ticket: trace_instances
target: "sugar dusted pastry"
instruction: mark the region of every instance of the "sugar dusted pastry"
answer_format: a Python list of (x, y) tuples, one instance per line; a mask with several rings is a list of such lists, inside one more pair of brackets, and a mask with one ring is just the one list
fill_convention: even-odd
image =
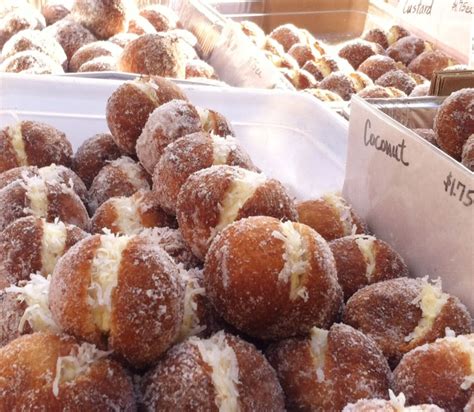
[(284, 222), (271, 217), (257, 216), (240, 220), (224, 229), (213, 241), (206, 257), (204, 273), (204, 284), (210, 301), (223, 319), (244, 333), (262, 339), (278, 339), (307, 334), (312, 326), (328, 327), (336, 320), (342, 304), (342, 291), (337, 281), (335, 262), (329, 247), (324, 239), (308, 226), (290, 221)]

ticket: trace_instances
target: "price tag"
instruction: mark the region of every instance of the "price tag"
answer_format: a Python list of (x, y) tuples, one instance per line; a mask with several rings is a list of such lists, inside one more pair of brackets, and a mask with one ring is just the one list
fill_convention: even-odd
[(474, 198), (474, 189), (469, 189), (463, 181), (455, 179), (450, 171), (443, 183), (445, 191), (449, 196), (453, 196), (463, 205), (467, 207), (473, 206)]

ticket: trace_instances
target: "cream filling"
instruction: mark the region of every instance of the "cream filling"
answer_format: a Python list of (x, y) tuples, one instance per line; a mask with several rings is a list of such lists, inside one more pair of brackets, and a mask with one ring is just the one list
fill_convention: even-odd
[(69, 181), (65, 181), (60, 173), (62, 170), (62, 168), (54, 164), (41, 168), (37, 170), (39, 175), (43, 180), (50, 182), (56, 182), (64, 187), (69, 190), (74, 190), (74, 183), (72, 179), (69, 179)]
[(213, 165), (223, 165), (227, 164), (228, 159), (230, 152), (237, 149), (237, 143), (236, 139), (231, 136), (228, 136), (224, 138), (213, 134), (211, 134), (212, 139), (213, 157)]
[(59, 384), (72, 381), (82, 374), (87, 372), (93, 363), (100, 359), (108, 356), (111, 352), (102, 351), (97, 349), (95, 345), (88, 343), (83, 343), (79, 345), (75, 345), (70, 354), (67, 356), (58, 357), (56, 363), (56, 369), (52, 387), (54, 396), (57, 397), (59, 393)]
[(184, 311), (183, 320), (179, 334), (178, 341), (182, 341), (191, 336), (197, 335), (206, 329), (206, 325), (201, 325), (197, 313), (198, 305), (197, 307), (196, 296), (205, 296), (205, 289), (199, 285), (197, 279), (189, 275), (187, 271), (182, 270), (182, 275), (186, 283), (185, 294)]
[(213, 129), (212, 125), (212, 121), (210, 117), (210, 113), (208, 109), (205, 109), (197, 107), (196, 108), (201, 122), (202, 128), (204, 131), (208, 132)]
[(371, 282), (373, 274), (375, 270), (376, 264), (376, 253), (374, 243), (376, 239), (371, 236), (363, 235), (361, 236), (356, 236), (355, 241), (359, 249), (363, 256), (364, 260), (366, 264), (366, 277), (369, 282)]
[(316, 376), (318, 382), (323, 382), (325, 378), (324, 372), (325, 360), (328, 345), (327, 341), (329, 332), (326, 330), (313, 327), (310, 333), (310, 339), (311, 351), (313, 358), (314, 365), (316, 369)]
[(29, 206), (25, 211), (33, 215), (33, 216), (46, 218), (48, 214), (48, 191), (46, 183), (41, 177), (37, 176), (33, 176), (27, 177), (26, 173), (22, 175), (23, 179), (22, 185), (26, 191), (26, 195), (29, 205)]
[(319, 70), (324, 78), (330, 75), (333, 71), (331, 66), (328, 62), (323, 59), (322, 60), (316, 61), (316, 65)]
[(344, 200), (343, 198), (335, 194), (328, 194), (322, 197), (328, 203), (335, 209), (336, 209), (339, 215), (340, 220), (343, 226), (344, 237), (352, 234), (353, 227), (353, 223), (350, 208)]
[(11, 139), (11, 143), (14, 150), (16, 159), (19, 166), (28, 166), (28, 160), (27, 155), (25, 149), (25, 145), (21, 129), (21, 123), (19, 122), (14, 125), (8, 127), (7, 132)]
[(145, 183), (142, 173), (142, 169), (140, 165), (132, 161), (126, 161), (121, 164), (121, 169), (126, 175), (128, 179), (134, 187), (139, 188), (145, 188), (144, 181)]
[(215, 229), (217, 232), (220, 231), (235, 220), (241, 207), (252, 197), (259, 186), (263, 184), (266, 180), (264, 175), (248, 171), (244, 169), (239, 169), (237, 173), (240, 175), (235, 177), (230, 187), (219, 206), (220, 210), (219, 222)]
[(67, 236), (67, 230), (65, 224), (57, 219), (56, 219), (54, 223), (49, 223), (43, 220), (43, 233), (41, 243), (41, 251), (42, 273), (47, 274), (52, 274), (58, 260), (63, 254), (65, 249)]
[(121, 233), (129, 235), (136, 234), (140, 232), (143, 228), (141, 217), (138, 205), (134, 196), (130, 197), (119, 197), (114, 199), (113, 204), (116, 211), (117, 217), (115, 223)]
[(303, 284), (305, 275), (310, 267), (308, 252), (303, 236), (297, 230), (291, 221), (281, 222), (279, 226), (279, 231), (273, 231), (272, 236), (283, 241), (285, 246), (285, 251), (283, 255), (285, 263), (281, 271), (278, 276), (278, 280), (286, 283), (290, 282), (290, 300), (294, 300), (299, 297), (306, 301), (308, 300), (308, 293), (306, 288)]
[(205, 340), (191, 338), (190, 342), (194, 344), (198, 349), (204, 362), (210, 366), (212, 370), (211, 378), (216, 392), (216, 396), (215, 403), (221, 412), (236, 412), (240, 411), (238, 384), (239, 384), (239, 368), (236, 355), (232, 347), (227, 344), (224, 332), (222, 331)]
[(110, 320), (112, 308), (112, 294), (118, 282), (118, 274), (123, 252), (130, 240), (130, 236), (116, 236), (109, 233), (100, 236), (100, 244), (93, 259), (91, 267), (91, 283), (88, 289), (88, 303), (91, 307), (92, 313), (95, 323), (100, 330), (105, 333), (110, 331)]
[(349, 75), (352, 80), (356, 92), (360, 91), (366, 87), (367, 85), (366, 83), (361, 76), (357, 73), (350, 73)]
[(405, 341), (409, 342), (410, 341), (422, 338), (431, 328), (435, 320), (449, 299), (449, 295), (441, 291), (441, 283), (439, 280), (432, 284), (427, 281), (427, 278), (423, 278), (423, 286), (419, 295), (414, 299), (412, 303), (418, 305), (422, 311), (422, 316), (414, 330), (409, 335), (405, 337)]
[(35, 332), (44, 331), (59, 332), (60, 330), (58, 326), (53, 319), (49, 306), (49, 290), (51, 275), (46, 278), (39, 274), (32, 274), (29, 281), (23, 287), (15, 286), (6, 287), (6, 292), (18, 294), (17, 299), (21, 302), (25, 302), (27, 306), (20, 320), (18, 331), (23, 332), (26, 321)]

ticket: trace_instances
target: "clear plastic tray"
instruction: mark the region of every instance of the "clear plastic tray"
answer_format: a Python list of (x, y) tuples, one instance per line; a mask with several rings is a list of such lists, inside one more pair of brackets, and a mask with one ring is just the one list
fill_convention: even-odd
[[(209, 87), (185, 84), (181, 86), (193, 103), (202, 107), (212, 108), (222, 113), (232, 122), (238, 139), (265, 174), (278, 179), (284, 183), (295, 197), (302, 199), (314, 197), (328, 191), (341, 191), (344, 179), (347, 144), (347, 123), (339, 116), (309, 96), (282, 90), (278, 91)], [(96, 133), (106, 132), (105, 109), (108, 98), (124, 80), (107, 80), (71, 77), (36, 76), (0, 74), (0, 128), (14, 121), (14, 117), (42, 121), (53, 125), (66, 133), (76, 149), (84, 140)]]

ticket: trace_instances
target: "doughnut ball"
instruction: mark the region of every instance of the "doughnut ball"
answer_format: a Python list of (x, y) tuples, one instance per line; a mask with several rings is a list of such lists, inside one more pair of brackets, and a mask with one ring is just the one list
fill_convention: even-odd
[(290, 197), (281, 183), (273, 179), (267, 179), (264, 175), (235, 166), (218, 165), (193, 173), (181, 188), (177, 199), (176, 210), (177, 219), (184, 238), (193, 252), (199, 259), (203, 260), (213, 238), (228, 225), (239, 219), (251, 216), (270, 216), (280, 219), (297, 220), (297, 213), (293, 201)]
[(360, 289), (370, 284), (399, 277), (405, 277), (409, 274), (408, 269), (402, 257), (385, 242), (372, 236), (364, 235), (353, 235), (333, 240), (329, 244), (336, 263), (338, 280), (343, 290), (345, 301)]
[(300, 68), (308, 61), (312, 61), (322, 56), (315, 48), (310, 45), (301, 43), (296, 43), (288, 50), (288, 54), (294, 58), (297, 62)]
[(305, 37), (301, 32), (299, 28), (292, 24), (284, 24), (274, 29), (268, 36), (278, 42), (283, 48), (285, 52), (288, 52), (291, 47), (295, 44), (305, 42)]
[(12, 11), (21, 8), (31, 8), (32, 6), (25, 0), (3, 0), (0, 4), (0, 18), (2, 18)]
[(181, 29), (176, 29), (166, 32), (158, 33), (165, 37), (171, 38), (172, 40), (177, 42), (177, 46), (181, 52), (184, 57), (185, 61), (199, 58), (198, 51), (200, 46), (199, 45), (196, 37), (192, 33), (187, 30)]
[(328, 90), (313, 88), (308, 88), (310, 89), (306, 89), (303, 91), (311, 95), (321, 101), (326, 102), (341, 102), (343, 101), (341, 97), (339, 95)]
[(409, 31), (402, 27), (398, 25), (393, 25), (393, 27), (392, 25), (388, 31), (387, 36), (387, 37), (389, 45), (390, 46), (395, 43), (399, 40), (404, 37), (410, 36), (411, 35)]
[(174, 99), (188, 100), (181, 89), (173, 83), (163, 78), (155, 77), (141, 77), (133, 81), (124, 83), (115, 90), (107, 102), (106, 111), (106, 117), (107, 123), (116, 144), (124, 153), (135, 154), (135, 150), (136, 142), (141, 133), (150, 114), (159, 106)]
[(474, 132), (474, 88), (466, 88), (452, 93), (440, 106), (436, 114), (434, 121), (434, 129), (439, 147), (457, 160), (461, 159), (463, 147), (467, 140)]
[(338, 283), (334, 259), (326, 241), (308, 226), (288, 221), (284, 222), (272, 217), (258, 216), (239, 220), (225, 229), (213, 241), (206, 257), (204, 272), (204, 284), (211, 303), (224, 320), (250, 336), (262, 339), (280, 339), (308, 333), (312, 326), (329, 327), (337, 317), (342, 305), (342, 291)]
[(27, 50), (15, 54), (5, 59), (0, 65), (0, 72), (13, 73), (36, 74), (57, 74), (64, 73), (63, 67), (44, 53), (32, 50)]
[(361, 399), (355, 403), (351, 403), (345, 406), (342, 412), (401, 412), (399, 411), (408, 412), (444, 412), (444, 410), (433, 404), (425, 404), (421, 405), (405, 406), (406, 399), (403, 393), (401, 393), (396, 397), (391, 390), (389, 390), (390, 400), (378, 399)]
[(375, 84), (379, 86), (388, 87), (393, 87), (404, 92), (405, 94), (409, 95), (413, 91), (416, 86), (415, 80), (408, 74), (402, 70), (398, 69), (394, 69), (387, 72), (383, 74), (375, 80)]
[(179, 38), (158, 33), (154, 34), (145, 34), (129, 42), (125, 47), (118, 61), (118, 69), (124, 72), (146, 74), (185, 79), (185, 66), (186, 60), (182, 51)]
[(438, 147), (436, 140), (436, 136), (434, 131), (435, 130), (431, 129), (417, 128), (419, 129), (413, 129), (413, 131), (421, 137), (437, 147)]
[(151, 174), (163, 153), (167, 145), (181, 137), (201, 130), (201, 121), (198, 113), (195, 107), (187, 101), (183, 100), (173, 100), (163, 104), (151, 113), (136, 143), (136, 151), (138, 158), (145, 169)]
[(116, 69), (116, 58), (111, 56), (99, 56), (82, 64), (76, 72), (94, 72), (115, 71)]
[(88, 205), (90, 213), (94, 214), (98, 207), (110, 198), (120, 196), (130, 196), (141, 189), (150, 190), (149, 177), (140, 164), (128, 157), (122, 156), (103, 167), (94, 179), (89, 189), (89, 201)]
[(33, 7), (21, 7), (8, 12), (5, 16), (0, 19), (0, 51), (4, 45), (12, 36), (21, 31), (26, 29), (37, 30), (42, 30), (46, 24), (43, 16)]
[(306, 70), (300, 69), (293, 70), (291, 69), (279, 69), (285, 76), (293, 85), (297, 90), (302, 90), (308, 88), (313, 88), (318, 86), (318, 83), (311, 73), (307, 72)]
[(17, 299), (18, 295), (16, 294), (7, 292), (2, 284), (2, 280), (0, 280), (0, 349), (4, 346), (18, 337), (23, 333), (30, 333), (31, 329), (28, 322), (24, 322), (22, 325), (21, 332), (19, 326), (23, 317), (24, 312), (26, 308), (26, 304)]
[(51, 25), (64, 18), (70, 13), (70, 9), (63, 4), (59, 0), (54, 2), (49, 2), (42, 5), (41, 10), (46, 22), (46, 25)]
[(387, 34), (384, 30), (377, 28), (375, 28), (370, 30), (363, 34), (362, 38), (363, 40), (379, 44), (383, 49), (387, 49), (389, 46), (387, 35)]
[(465, 306), (455, 297), (443, 292), (439, 282), (431, 283), (425, 278), (412, 279), (403, 277), (369, 285), (355, 293), (347, 302), (343, 316), (343, 322), (361, 331), (375, 340), (392, 366), (396, 365), (404, 354), (416, 347), (445, 336), (447, 327), (457, 333), (470, 333), (472, 318)]
[(115, 35), (108, 39), (108, 41), (118, 45), (119, 46), (123, 48), (131, 41), (136, 39), (140, 36), (134, 33), (119, 33)]
[(69, 187), (70, 189), (74, 190), (85, 204), (87, 201), (87, 189), (81, 179), (70, 169), (63, 166), (52, 164), (52, 165), (39, 168), (35, 166), (25, 166), (14, 168), (0, 174), (0, 189), (8, 185), (16, 180), (20, 179), (24, 176), (30, 177), (34, 176), (38, 176), (45, 180), (59, 183)]
[(434, 403), (448, 412), (462, 411), (474, 394), (474, 334), (451, 336), (416, 348), (406, 354), (394, 371), (393, 380), (393, 386), (396, 391), (404, 392), (409, 404)]
[(171, 345), (178, 335), (183, 316), (184, 300), (184, 287), (178, 276), (178, 268), (169, 255), (146, 235), (121, 236), (108, 233), (101, 235), (92, 235), (78, 243), (63, 256), (56, 266), (51, 280), (49, 296), (50, 306), (53, 318), (65, 332), (104, 348), (114, 351), (117, 356), (135, 368), (143, 368), (155, 362)]
[(383, 54), (384, 52), (383, 48), (379, 44), (370, 42), (361, 39), (357, 39), (349, 42), (344, 45), (339, 51), (338, 56), (345, 59), (356, 69), (368, 58), (373, 55), (378, 54)]
[(126, 31), (128, 26), (128, 22), (134, 9), (131, 2), (127, 0), (74, 0), (71, 11), (71, 15), (73, 19), (88, 29), (99, 39), (106, 39), (120, 32)]
[(467, 140), (464, 145), (463, 148), (461, 160), (463, 165), (467, 167), (469, 170), (474, 171), (474, 134), (472, 134)]
[(374, 341), (352, 327), (342, 324), (333, 324), (329, 330), (312, 327), (304, 338), (284, 340), (270, 346), (266, 353), (267, 358), (276, 371), (286, 397), (286, 406), (288, 410), (325, 411), (340, 411), (347, 403), (369, 397), (387, 397), (391, 376), (391, 372), (386, 360)]
[(106, 41), (98, 41), (89, 43), (79, 48), (74, 54), (71, 58), (69, 62), (69, 71), (73, 72), (77, 72), (82, 65), (87, 62), (97, 57), (102, 56), (111, 56), (117, 58), (121, 53), (123, 49), (119, 46), (113, 43)]
[(268, 36), (267, 35), (265, 42), (265, 43), (262, 48), (263, 50), (280, 57), (286, 54), (286, 53), (283, 47), (279, 42)]
[(424, 84), (416, 85), (413, 89), (411, 93), (410, 92), (409, 97), (420, 97), (427, 96), (429, 95), (430, 87), (430, 83), (426, 83)]
[(416, 36), (411, 35), (403, 37), (394, 43), (387, 49), (386, 54), (397, 62), (401, 62), (408, 66), (412, 60), (425, 51), (432, 50), (432, 45), (428, 42)]
[(0, 276), (8, 280), (8, 284), (16, 284), (21, 280), (28, 280), (31, 273), (40, 273), (45, 276), (52, 273), (59, 258), (76, 243), (86, 237), (88, 234), (76, 226), (64, 223), (58, 220), (49, 223), (43, 218), (28, 216), (15, 221), (5, 228), (0, 234)]
[(35, 50), (47, 55), (66, 70), (67, 68), (67, 57), (62, 47), (53, 37), (38, 30), (23, 30), (10, 38), (5, 44), (2, 50), (1, 57), (3, 60), (20, 52), (30, 50)]
[(141, 190), (129, 197), (113, 197), (104, 202), (96, 211), (91, 220), (91, 232), (96, 233), (102, 233), (104, 228), (108, 228), (113, 233), (120, 233), (129, 235), (138, 234), (145, 228), (160, 226), (173, 226), (174, 220), (163, 211), (156, 200), (156, 195), (150, 191)]
[(39, 176), (29, 176), (25, 175), (0, 190), (0, 231), (4, 230), (9, 224), (16, 220), (26, 216), (33, 216), (46, 219), (49, 222), (53, 222), (57, 218), (65, 223), (76, 225), (82, 229), (87, 230), (89, 223), (89, 219), (86, 208), (79, 197), (70, 186), (54, 181), (48, 181)]
[(233, 130), (230, 122), (220, 113), (210, 109), (196, 107), (200, 117), (203, 131), (205, 132), (223, 137), (232, 136), (236, 136)]
[(442, 70), (454, 64), (456, 62), (442, 52), (438, 50), (430, 50), (422, 53), (415, 58), (411, 62), (407, 68), (413, 72), (421, 75), (427, 79), (431, 79), (434, 73)]
[(111, 161), (118, 159), (121, 155), (120, 149), (119, 149), (111, 135), (106, 133), (101, 134), (97, 134), (85, 140), (77, 150), (72, 160), (72, 170), (80, 177), (87, 187), (90, 187), (95, 177), (103, 167)]
[(213, 67), (208, 64), (204, 60), (195, 60), (197, 59), (186, 62), (185, 71), (185, 79), (200, 78), (213, 79), (217, 79), (217, 76)]
[(350, 100), (351, 96), (356, 93), (373, 84), (371, 79), (363, 73), (359, 72), (345, 73), (338, 71), (330, 74), (319, 83), (319, 88), (329, 90), (339, 95), (342, 99), (346, 101)]
[(65, 52), (69, 61), (78, 49), (86, 44), (96, 41), (96, 37), (87, 29), (77, 22), (69, 18), (65, 18), (58, 21), (45, 29), (43, 32), (55, 38), (65, 51)]
[(192, 338), (172, 348), (144, 377), (140, 386), (142, 408), (146, 410), (182, 410), (217, 411), (255, 411), (284, 412), (284, 396), (275, 372), (261, 353), (251, 344), (239, 338), (221, 331), (208, 339)]
[(53, 163), (60, 165), (68, 166), (71, 164), (72, 152), (72, 147), (64, 133), (53, 127), (44, 123), (33, 121), (21, 121), (10, 126), (0, 129), (0, 173), (13, 168), (21, 166), (34, 165), (40, 167), (49, 165)]
[(139, 15), (145, 18), (152, 24), (156, 31), (161, 32), (165, 32), (177, 28), (179, 23), (179, 19), (175, 12), (171, 8), (161, 5), (150, 5), (141, 9)]
[(132, 411), (136, 409), (133, 385), (127, 373), (120, 364), (108, 357), (110, 353), (99, 350), (95, 346), (88, 343), (80, 343), (70, 336), (39, 332), (29, 335), (22, 336), (0, 349), (0, 383), (0, 410), (29, 410), (33, 407), (38, 410), (58, 411), (63, 410), (115, 410)]
[(139, 35), (156, 33), (156, 31), (153, 25), (145, 18), (139, 15), (137, 15), (130, 20), (128, 26), (128, 33), (133, 33)]
[(309, 72), (314, 76), (316, 80), (321, 80), (329, 75), (333, 72), (341, 71), (347, 73), (352, 72), (353, 70), (351, 65), (344, 59), (336, 57), (322, 56), (322, 57), (313, 61), (309, 61), (304, 64), (303, 69)]
[(372, 85), (374, 86), (369, 86), (357, 93), (357, 95), (363, 98), (397, 98), (408, 97), (404, 92), (393, 87), (385, 87), (377, 85)]
[(224, 138), (216, 135), (203, 132), (198, 132), (183, 137), (168, 145), (165, 149), (153, 172), (153, 188), (159, 204), (169, 213), (176, 215), (176, 207), (179, 191), (190, 175), (200, 170), (216, 165), (223, 165), (238, 166), (250, 170), (256, 170), (248, 155), (239, 145), (236, 139), (230, 136)]
[(240, 29), (245, 33), (256, 46), (263, 49), (266, 39), (265, 33), (259, 25), (249, 20), (245, 20), (240, 22)]
[(359, 66), (358, 70), (364, 73), (368, 76), (374, 81), (384, 74), (392, 70), (396, 70), (397, 66), (396, 62), (391, 58), (387, 56), (381, 55), (373, 55), (368, 58)]
[(296, 204), (299, 217), (299, 222), (309, 226), (318, 232), (325, 240), (329, 241), (353, 234), (362, 234), (366, 233), (366, 229), (365, 225), (357, 215), (349, 204), (340, 196), (336, 194), (328, 194), (318, 199), (303, 201)]

